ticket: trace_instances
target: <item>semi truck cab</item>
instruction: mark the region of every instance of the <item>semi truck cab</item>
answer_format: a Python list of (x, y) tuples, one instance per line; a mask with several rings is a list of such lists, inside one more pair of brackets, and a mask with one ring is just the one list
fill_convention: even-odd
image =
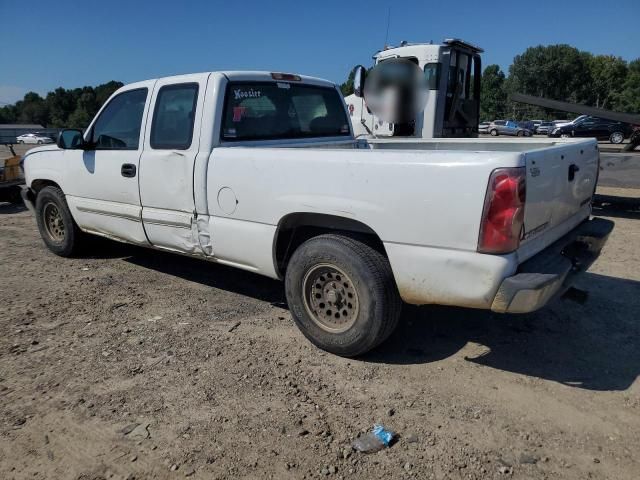
[(425, 110), (412, 121), (402, 124), (386, 122), (378, 118), (367, 108), (363, 97), (352, 94), (345, 98), (356, 135), (363, 135), (432, 138), (457, 137), (476, 137), (478, 132), (480, 97), (481, 65), (481, 48), (458, 39), (445, 39), (442, 44), (411, 44), (403, 41), (400, 46), (385, 49), (376, 53), (373, 57), (375, 66), (390, 59), (402, 58), (414, 62), (424, 73), (429, 88)]

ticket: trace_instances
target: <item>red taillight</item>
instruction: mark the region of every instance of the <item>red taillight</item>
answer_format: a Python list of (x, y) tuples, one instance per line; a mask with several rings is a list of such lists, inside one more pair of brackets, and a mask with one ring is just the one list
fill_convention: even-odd
[(524, 210), (526, 195), (526, 171), (524, 167), (502, 168), (494, 170), (490, 177), (485, 200), (478, 245), (478, 251), (484, 253), (500, 254), (512, 252), (518, 248), (524, 221)]

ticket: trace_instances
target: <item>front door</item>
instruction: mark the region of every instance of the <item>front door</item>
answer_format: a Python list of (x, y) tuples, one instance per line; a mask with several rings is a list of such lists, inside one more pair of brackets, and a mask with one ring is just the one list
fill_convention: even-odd
[(153, 85), (152, 81), (133, 85), (112, 97), (98, 115), (85, 135), (85, 140), (95, 147), (90, 150), (64, 150), (65, 162), (71, 180), (66, 195), (67, 201), (79, 226), (85, 230), (134, 243), (148, 244), (141, 221), (141, 207), (138, 183), (139, 162), (143, 147), (144, 123), (149, 105), (149, 98)]
[(184, 252), (199, 254), (203, 253), (198, 241), (197, 229), (195, 224), (194, 181), (194, 164), (199, 149), (200, 127), (205, 92), (207, 84), (208, 74), (198, 74), (159, 80), (156, 84), (152, 100), (152, 110), (149, 115), (150, 125), (145, 136), (145, 145), (141, 160), (140, 192), (142, 207), (142, 217), (145, 230), (151, 244), (157, 247)]

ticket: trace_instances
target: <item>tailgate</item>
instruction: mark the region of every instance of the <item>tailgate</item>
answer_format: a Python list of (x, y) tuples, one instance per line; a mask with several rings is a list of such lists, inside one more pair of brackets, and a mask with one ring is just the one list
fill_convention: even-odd
[(525, 153), (526, 173), (526, 198), (524, 222), (524, 233), (518, 253), (521, 262), (532, 256), (552, 243), (572, 229), (589, 215), (591, 210), (591, 199), (594, 192), (598, 173), (599, 151), (595, 140), (559, 142), (554, 146)]

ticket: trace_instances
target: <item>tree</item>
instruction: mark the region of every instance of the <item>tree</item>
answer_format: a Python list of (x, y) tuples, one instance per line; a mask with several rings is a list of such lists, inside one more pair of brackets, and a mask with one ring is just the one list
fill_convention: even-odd
[(481, 91), (480, 104), (481, 102), (480, 117), (481, 121), (489, 121), (505, 117), (506, 95), (504, 87), (505, 79), (505, 75), (502, 71), (499, 66), (494, 64), (486, 67), (483, 72), (481, 82)]
[(38, 94), (34, 92), (29, 92), (25, 95), (23, 100), (16, 103), (16, 107), (19, 112), (17, 119), (18, 122), (22, 123), (46, 125), (48, 121), (48, 110), (43, 98)]
[(609, 55), (599, 55), (589, 58), (588, 64), (590, 71), (591, 81), (590, 85), (591, 95), (590, 102), (593, 106), (606, 109), (611, 108), (612, 104), (621, 93), (628, 71), (627, 63), (622, 58)]
[(640, 113), (640, 58), (629, 63), (627, 77), (623, 84), (620, 92), (616, 100), (615, 106), (617, 110), (630, 113)]
[(46, 127), (73, 127), (82, 128), (87, 126), (106, 100), (123, 84), (117, 81), (111, 81), (96, 87), (85, 86), (81, 88), (67, 89), (60, 87), (48, 93), (44, 99), (34, 92), (27, 93), (24, 98), (13, 105), (8, 105), (0, 108), (0, 123), (31, 123), (40, 124)]
[(581, 103), (589, 100), (589, 87), (591, 83), (591, 72), (589, 68), (590, 54), (577, 49), (568, 45), (551, 45), (545, 46), (529, 47), (522, 55), (517, 55), (509, 69), (508, 92), (518, 92), (553, 99)]
[(68, 125), (68, 117), (75, 107), (75, 103), (70, 91), (60, 87), (55, 90), (47, 94), (46, 101), (49, 112), (49, 126), (60, 128)]
[(88, 126), (98, 109), (95, 92), (91, 87), (84, 87), (76, 103), (76, 108), (73, 113), (69, 116), (68, 123), (71, 128), (84, 128)]
[(112, 81), (99, 85), (95, 89), (95, 95), (97, 104), (99, 108), (104, 104), (113, 93), (124, 85), (122, 82), (112, 80)]
[(355, 69), (353, 69), (350, 73), (346, 81), (340, 85), (340, 89), (342, 93), (345, 97), (354, 93), (354, 81)]

